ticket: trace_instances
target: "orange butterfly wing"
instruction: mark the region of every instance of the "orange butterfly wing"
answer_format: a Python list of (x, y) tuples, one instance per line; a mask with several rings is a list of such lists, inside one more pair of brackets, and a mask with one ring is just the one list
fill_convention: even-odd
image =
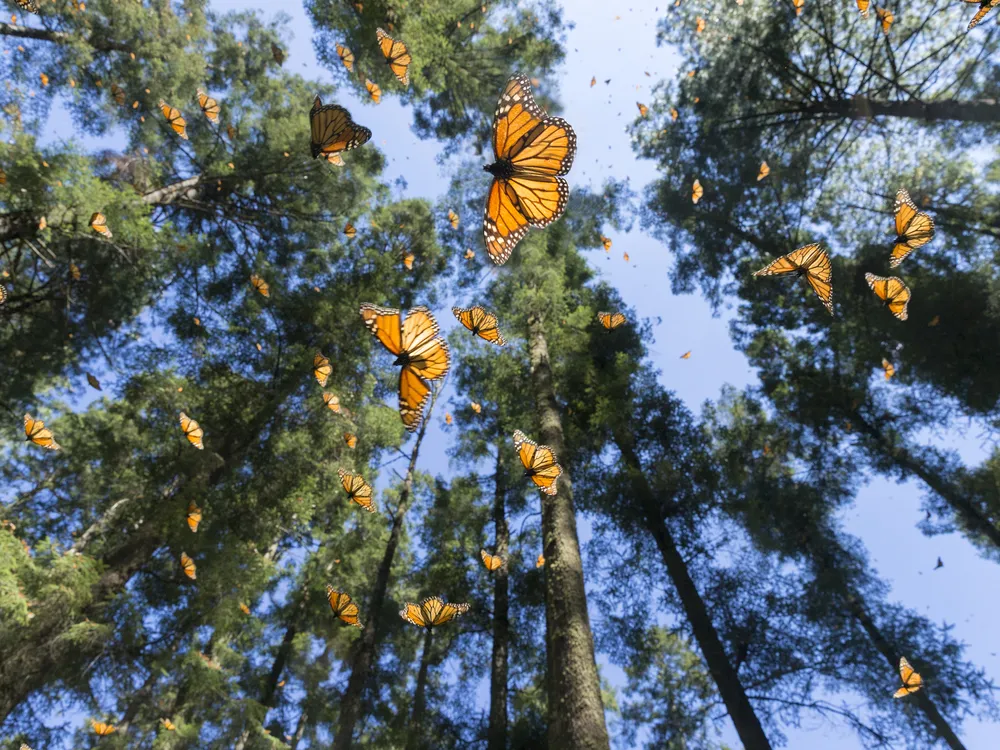
[(379, 27), (376, 31), (376, 37), (381, 50), (393, 73), (404, 87), (409, 84), (408, 68), (412, 60), (407, 47), (402, 41), (394, 39)]
[(179, 412), (179, 419), (180, 425), (185, 436), (193, 446), (200, 450), (205, 449), (202, 440), (204, 433), (198, 422), (188, 417), (184, 412)]
[(357, 628), (362, 629), (363, 625), (359, 620), (359, 616), (360, 612), (358, 606), (354, 603), (349, 595), (343, 592), (339, 592), (328, 585), (326, 589), (329, 604), (334, 615), (344, 622)]
[(48, 429), (44, 427), (44, 423), (40, 420), (35, 420), (30, 414), (26, 413), (23, 418), (26, 437), (26, 442), (31, 442), (44, 448), (51, 450), (59, 450), (60, 446), (56, 443), (53, 433)]
[(179, 110), (167, 104), (161, 99), (159, 102), (159, 106), (163, 115), (177, 135), (183, 139), (188, 140), (186, 132), (186, 121), (181, 114)]
[(197, 576), (196, 569), (196, 565), (191, 557), (182, 551), (180, 559), (183, 572), (190, 580), (196, 580)]

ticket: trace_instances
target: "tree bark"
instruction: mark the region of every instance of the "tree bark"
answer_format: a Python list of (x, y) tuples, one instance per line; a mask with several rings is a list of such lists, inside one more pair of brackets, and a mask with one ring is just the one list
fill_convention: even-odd
[(986, 99), (970, 101), (949, 99), (927, 102), (910, 100), (904, 101), (884, 101), (861, 96), (855, 96), (848, 99), (833, 99), (811, 103), (805, 107), (805, 113), (864, 119), (879, 117), (888, 117), (912, 119), (928, 121), (953, 121), (987, 123), (1000, 122), (1000, 103), (992, 99)]
[(59, 44), (68, 44), (82, 40), (95, 49), (101, 51), (113, 51), (130, 52), (128, 45), (121, 43), (99, 38), (92, 35), (88, 37), (82, 37), (64, 32), (24, 26), (17, 26), (3, 21), (0, 25), (0, 35), (44, 41)]
[(695, 638), (745, 750), (771, 750), (771, 745), (720, 639), (707, 607), (690, 575), (686, 564), (663, 517), (663, 504), (657, 502), (632, 445), (619, 434), (615, 434), (614, 438), (627, 469), (635, 496), (642, 504), (647, 528), (654, 538), (668, 573), (676, 590)]
[[(548, 711), (548, 745), (555, 750), (607, 750), (609, 743), (587, 607), (584, 579), (569, 472), (564, 463), (556, 496), (541, 494), (543, 545), (545, 559), (546, 641)], [(550, 446), (558, 456), (564, 456), (564, 441), (543, 321), (536, 315), (528, 319), (528, 336), (532, 383), (535, 393), (541, 441)]]
[(380, 627), (380, 621), (386, 598), (391, 570), (410, 500), (414, 475), (420, 447), (437, 398), (436, 390), (418, 432), (400, 494), (399, 503), (393, 517), (390, 534), (377, 575), (375, 586), (367, 606), (369, 615), (361, 636), (355, 643), (355, 649), (351, 664), (351, 673), (344, 693), (340, 701), (340, 714), (337, 731), (332, 746), (333, 750), (348, 750), (352, 746), (355, 727), (360, 717), (362, 700), (376, 652)]
[(418, 750), (423, 747), (423, 725), (426, 703), (426, 688), (430, 659), (433, 634), (433, 628), (426, 628), (416, 686), (413, 711), (411, 717), (411, 726), (405, 750)]
[[(509, 624), (508, 566), (504, 563), (495, 573), (494, 593), (493, 636), (491, 668), (491, 692), (487, 750), (506, 750), (507, 720)], [(498, 442), (494, 487), (495, 491), (493, 513), (495, 529), (495, 555), (507, 558), (509, 545), (509, 530), (505, 513), (506, 477), (503, 459), (506, 446)]]

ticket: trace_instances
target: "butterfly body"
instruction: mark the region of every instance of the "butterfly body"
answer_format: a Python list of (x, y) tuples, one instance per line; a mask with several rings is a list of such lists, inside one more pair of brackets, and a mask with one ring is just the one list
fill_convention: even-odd
[(524, 475), (528, 478), (545, 494), (552, 496), (557, 495), (557, 481), (562, 472), (562, 468), (553, 449), (546, 445), (540, 445), (529, 439), (521, 430), (515, 430), (513, 437), (515, 449), (525, 469)]
[(357, 148), (370, 140), (372, 136), (371, 130), (354, 123), (348, 110), (338, 105), (324, 105), (317, 95), (310, 111), (311, 139), (311, 152), (314, 159), (322, 155), (329, 155)]
[(905, 657), (901, 657), (899, 663), (899, 669), (902, 686), (896, 690), (893, 696), (895, 698), (901, 698), (918, 691), (924, 684), (921, 675), (914, 670)]
[(874, 293), (898, 320), (905, 321), (908, 317), (908, 303), (911, 297), (910, 288), (898, 277), (882, 277), (867, 272), (864, 277)]
[(402, 618), (414, 625), (421, 627), (430, 628), (444, 624), (454, 619), (468, 611), (470, 606), (466, 603), (460, 604), (447, 603), (439, 597), (429, 597), (416, 604), (406, 602), (403, 610), (399, 613)]
[(468, 309), (453, 307), (452, 311), (460, 323), (472, 333), (497, 346), (504, 346), (506, 342), (498, 327), (498, 320), (496, 315), (477, 305)]
[(833, 314), (832, 266), (829, 256), (818, 243), (802, 246), (791, 253), (780, 257), (753, 274), (755, 276), (790, 275), (796, 278), (805, 277), (814, 292), (830, 313)]
[(895, 268), (916, 249), (926, 244), (933, 238), (935, 230), (933, 219), (927, 214), (918, 210), (917, 206), (913, 203), (907, 190), (899, 189), (896, 196), (894, 205), (896, 238), (890, 257), (890, 268)]

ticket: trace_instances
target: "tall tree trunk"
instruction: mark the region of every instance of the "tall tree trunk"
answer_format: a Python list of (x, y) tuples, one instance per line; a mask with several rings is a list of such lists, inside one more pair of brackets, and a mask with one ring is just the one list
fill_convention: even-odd
[(340, 701), (340, 714), (337, 732), (332, 746), (333, 750), (348, 750), (352, 746), (354, 730), (360, 716), (362, 700), (376, 652), (380, 627), (380, 621), (386, 598), (391, 570), (411, 496), (413, 480), (420, 447), (438, 395), (435, 391), (418, 433), (401, 490), (398, 505), (393, 517), (390, 534), (377, 575), (374, 590), (367, 604), (368, 618), (361, 636), (355, 643), (355, 648), (351, 664), (351, 673), (344, 693)]
[(418, 750), (424, 746), (423, 739), (423, 725), (426, 703), (426, 686), (431, 654), (433, 628), (426, 628), (415, 692), (413, 709), (411, 717), (411, 724), (406, 746), (406, 750)]
[(956, 100), (952, 99), (924, 102), (914, 100), (902, 101), (889, 101), (874, 99), (858, 95), (851, 98), (833, 99), (808, 104), (802, 110), (808, 115), (835, 116), (865, 119), (876, 117), (888, 117), (930, 121), (945, 121), (991, 123), (1000, 122), (1000, 103), (993, 99), (973, 100)]
[(717, 632), (706, 605), (689, 573), (687, 566), (664, 519), (663, 509), (669, 504), (658, 502), (646, 478), (632, 444), (620, 434), (615, 434), (614, 438), (628, 471), (634, 493), (642, 505), (647, 528), (654, 538), (668, 573), (676, 590), (695, 638), (745, 750), (771, 750), (771, 745), (740, 681), (737, 670), (731, 663)]
[[(509, 623), (508, 567), (505, 563), (495, 573), (492, 659), (491, 664), (491, 692), (487, 750), (506, 750), (507, 719)], [(509, 545), (509, 530), (505, 514), (506, 478), (503, 456), (507, 446), (498, 441), (494, 491), (493, 513), (495, 529), (495, 554), (506, 559)]]
[[(547, 691), (548, 703), (548, 744), (554, 750), (607, 750), (609, 745), (587, 606), (583, 571), (569, 473), (564, 463), (556, 496), (541, 494), (543, 545), (545, 559)], [(541, 441), (549, 445), (565, 461), (563, 432), (554, 389), (554, 385), (543, 321), (536, 315), (528, 319), (528, 336), (532, 383), (535, 393)]]

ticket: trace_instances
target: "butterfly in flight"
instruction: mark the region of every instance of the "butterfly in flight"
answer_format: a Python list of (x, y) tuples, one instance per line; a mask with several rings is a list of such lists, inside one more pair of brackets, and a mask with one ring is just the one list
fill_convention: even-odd
[(935, 230), (933, 219), (927, 214), (918, 210), (917, 206), (913, 203), (907, 190), (901, 188), (897, 193), (894, 206), (896, 239), (890, 257), (890, 268), (896, 268), (914, 250), (926, 244), (933, 238)]
[(313, 372), (314, 376), (321, 387), (325, 387), (332, 372), (332, 367), (329, 360), (321, 352), (317, 352), (314, 356), (314, 367)]
[(757, 180), (758, 182), (762, 180), (770, 174), (770, 168), (766, 161), (762, 161), (758, 171)]
[(213, 98), (208, 96), (203, 90), (199, 88), (196, 93), (197, 99), (202, 112), (208, 119), (213, 124), (218, 122), (221, 109), (217, 101)]
[(346, 431), (343, 435), (346, 444), (350, 449), (354, 449), (357, 444), (357, 436), (354, 434)]
[(598, 312), (597, 317), (602, 326), (606, 328), (609, 332), (622, 325), (626, 322), (626, 317), (621, 312)]
[(30, 414), (25, 413), (23, 420), (26, 437), (26, 442), (31, 442), (44, 448), (51, 450), (60, 450), (60, 447), (54, 438), (52, 431), (46, 428), (41, 420), (35, 420)]
[(382, 53), (392, 72), (403, 86), (407, 86), (409, 82), (408, 71), (412, 58), (405, 43), (399, 40), (394, 39), (380, 27), (376, 29), (376, 38)]
[(310, 111), (311, 139), (311, 152), (314, 159), (322, 155), (327, 156), (359, 147), (371, 139), (372, 135), (370, 130), (354, 123), (348, 110), (338, 105), (323, 105), (319, 97), (317, 96)]
[(103, 391), (101, 385), (99, 381), (95, 376), (88, 372), (86, 374), (86, 378), (90, 386), (99, 391)]
[(331, 586), (327, 585), (326, 590), (328, 602), (334, 615), (347, 624), (362, 629), (363, 625), (359, 620), (359, 616), (360, 612), (358, 607), (352, 600), (351, 596), (343, 592), (337, 591)]
[(911, 297), (910, 290), (902, 280), (897, 277), (883, 277), (870, 273), (866, 273), (865, 278), (868, 284), (877, 297), (882, 300), (884, 304), (897, 319), (904, 321), (908, 318), (908, 303)]
[(428, 308), (421, 306), (410, 309), (403, 321), (400, 311), (366, 303), (361, 305), (360, 313), (367, 328), (396, 359), (393, 364), (401, 367), (399, 383), (399, 412), (405, 428), (411, 432), (416, 431), (422, 421), (424, 405), (430, 393), (429, 381), (439, 380), (447, 374), (450, 366), (450, 353), (446, 342), (440, 337), (438, 324)]
[(251, 611), (249, 607), (243, 602), (238, 602), (238, 606), (242, 613), (246, 615), (250, 615)]
[(447, 217), (453, 229), (457, 229), (459, 225), (460, 218), (453, 210), (449, 210)]
[(373, 499), (373, 489), (363, 478), (360, 474), (356, 474), (348, 472), (343, 469), (339, 469), (338, 474), (341, 480), (342, 485), (350, 500), (358, 504), (370, 513), (375, 513), (377, 508)]
[(469, 610), (469, 605), (465, 603), (459, 604), (447, 603), (438, 597), (427, 597), (418, 604), (406, 602), (399, 614), (405, 620), (416, 626), (430, 628), (444, 624), (456, 618)]
[(180, 425), (185, 436), (193, 446), (200, 450), (205, 449), (202, 440), (204, 433), (198, 422), (190, 418), (183, 411), (179, 413)]
[(698, 16), (696, 19), (696, 25), (695, 29), (698, 34), (702, 33), (706, 27), (706, 22), (704, 18)]
[(339, 397), (334, 394), (327, 392), (323, 392), (323, 399), (328, 408), (335, 413), (340, 413), (341, 409)]
[(336, 46), (336, 51), (338, 55), (348, 72), (353, 72), (354, 69), (355, 57), (352, 51), (348, 48), (338, 43)]
[(923, 685), (923, 681), (920, 674), (916, 673), (905, 657), (901, 657), (899, 663), (899, 668), (902, 686), (896, 690), (893, 696), (895, 698), (901, 698), (918, 691)]
[(16, 4), (23, 10), (34, 13), (39, 13), (39, 9), (36, 3), (32, 0), (15, 0)]
[(286, 58), (285, 52), (276, 44), (272, 42), (271, 47), (272, 56), (275, 61), (279, 66), (283, 65)]
[(856, 0), (858, 10), (861, 16), (866, 19), (869, 17), (870, 0)]
[(963, 0), (968, 3), (977, 3), (981, 6), (966, 29), (971, 30), (980, 23), (985, 16), (1000, 2), (1000, 0)]
[(881, 24), (881, 27), (884, 35), (888, 36), (894, 20), (894, 15), (887, 9), (880, 8), (876, 7), (876, 15)]
[(91, 720), (91, 727), (95, 734), (102, 737), (110, 735), (116, 731), (116, 727), (111, 724), (103, 722), (99, 722), (95, 720)]
[(197, 576), (196, 566), (192, 558), (182, 551), (180, 559), (182, 570), (187, 577), (192, 580), (196, 580)]
[(536, 569), (545, 566), (545, 561), (544, 554), (540, 553), (537, 557), (536, 562)]
[(485, 340), (498, 346), (504, 346), (506, 342), (498, 327), (498, 320), (496, 315), (477, 305), (467, 309), (456, 307), (452, 308), (453, 313), (460, 323), (473, 334), (478, 336)]
[(611, 239), (603, 235), (600, 235), (600, 239), (603, 246), (606, 252), (609, 252), (613, 244)]
[(786, 255), (780, 257), (753, 274), (753, 277), (792, 274), (805, 277), (815, 293), (830, 313), (833, 314), (832, 265), (828, 254), (817, 243), (801, 247)]
[(699, 180), (695, 179), (692, 185), (692, 203), (697, 204), (703, 196), (704, 190)]
[(181, 114), (179, 110), (165, 103), (165, 100), (159, 99), (159, 106), (163, 115), (176, 134), (184, 140), (189, 140), (186, 131), (186, 121)]
[(186, 518), (188, 526), (192, 532), (196, 532), (202, 519), (202, 511), (192, 499), (188, 505)]
[(543, 493), (552, 496), (557, 495), (557, 480), (562, 472), (562, 468), (559, 464), (555, 452), (548, 445), (540, 445), (529, 439), (521, 430), (515, 430), (513, 436), (514, 446), (525, 469), (525, 473)]
[(548, 116), (536, 103), (532, 95), (530, 81), (523, 75), (515, 74), (508, 79), (496, 106), (492, 134), (495, 162), (483, 168), (493, 176), (486, 203), (483, 228), (486, 247), (491, 260), (496, 266), (505, 263), (516, 245), (526, 234), (529, 227), (544, 228), (559, 218), (565, 210), (569, 195), (569, 185), (562, 176), (570, 171), (576, 152), (576, 135), (569, 123), (561, 118)]
[(639, 102), (636, 102), (637, 107), (641, 117), (645, 118), (648, 113), (648, 108), (646, 105)]
[(357, 231), (353, 224), (348, 221), (345, 225), (343, 232), (348, 239), (352, 239), (357, 235)]
[(161, 725), (168, 731), (173, 731), (176, 729), (176, 725), (168, 718), (161, 718), (160, 721)]
[(368, 79), (365, 79), (365, 86), (371, 98), (376, 104), (380, 103), (382, 92), (380, 87), (375, 83)]
[(485, 549), (481, 549), (481, 558), (486, 569), (490, 572), (492, 572), (500, 568), (504, 563), (502, 556), (496, 555), (492, 555), (486, 552)]
[(888, 381), (893, 377), (895, 373), (895, 369), (892, 363), (883, 357), (882, 362), (882, 366), (884, 370), (885, 374), (885, 380)]
[(263, 296), (267, 298), (270, 296), (269, 285), (261, 277), (256, 274), (250, 274), (250, 282), (253, 288)]
[(107, 220), (104, 214), (96, 212), (91, 216), (90, 223), (91, 228), (97, 233), (108, 239), (113, 239), (113, 234), (107, 224)]

